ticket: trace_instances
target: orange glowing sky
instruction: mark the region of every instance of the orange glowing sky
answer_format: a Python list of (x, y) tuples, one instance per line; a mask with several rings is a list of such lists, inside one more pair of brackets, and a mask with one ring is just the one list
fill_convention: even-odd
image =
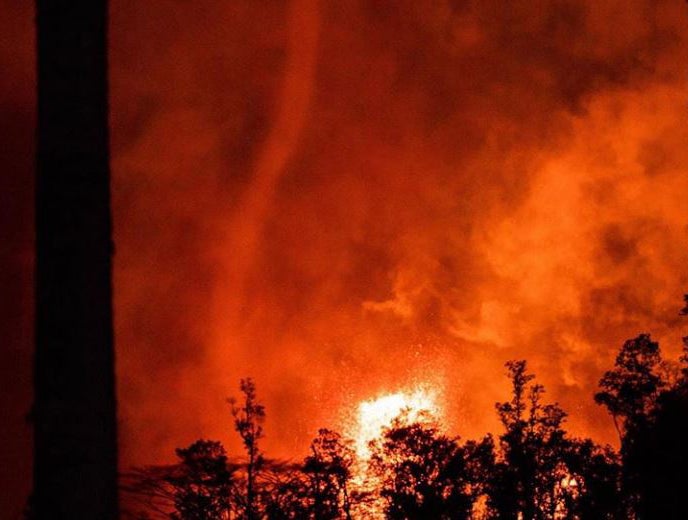
[[(176, 447), (202, 437), (218, 438), (237, 450), (224, 397), (237, 393), (239, 377), (254, 376), (267, 410), (265, 449), (278, 456), (300, 456), (319, 426), (342, 429), (359, 402), (425, 385), (437, 390), (448, 427), (465, 438), (498, 428), (493, 404), (509, 393), (503, 365), (507, 359), (526, 358), (548, 391), (570, 414), (570, 430), (611, 442), (613, 426), (592, 401), (595, 384), (624, 339), (651, 331), (670, 356), (676, 354), (683, 334), (677, 314), (688, 285), (688, 7), (680, 0), (381, 1), (377, 0), (175, 1), (130, 2), (111, 0), (111, 63), (116, 317), (123, 464), (168, 461)], [(32, 106), (33, 98), (2, 90), (6, 106)], [(30, 20), (31, 13), (14, 7), (13, 19)], [(3, 45), (2, 65), (15, 63)], [(24, 239), (17, 247), (18, 256), (31, 242)]]
[(116, 276), (122, 412), (127, 455), (166, 458), (172, 447), (204, 434), (232, 442), (224, 396), (234, 393), (240, 376), (253, 375), (268, 409), (266, 448), (284, 456), (300, 452), (319, 425), (337, 428), (359, 401), (423, 384), (435, 385), (443, 395), (447, 421), (462, 436), (474, 436), (497, 427), (492, 405), (507, 394), (503, 363), (510, 358), (527, 358), (552, 396), (570, 412), (570, 429), (609, 441), (612, 426), (590, 398), (596, 382), (623, 339), (652, 330), (672, 353), (678, 348), (677, 307), (688, 282), (686, 108), (686, 13), (682, 2), (464, 2), (298, 1), (256, 5), (252, 2), (158, 3), (154, 13), (133, 4), (113, 10), (114, 177), (118, 251)]

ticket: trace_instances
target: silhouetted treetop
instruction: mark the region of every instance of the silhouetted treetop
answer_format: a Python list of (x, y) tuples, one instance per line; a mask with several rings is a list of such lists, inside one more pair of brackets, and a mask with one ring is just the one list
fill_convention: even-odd
[(434, 425), (422, 422), (407, 423), (402, 419), (397, 419), (384, 432), (381, 438), (372, 444), (371, 468), (380, 480), (380, 494), (385, 502), (385, 516), (390, 519), (469, 519), (473, 503), (466, 459), (466, 451), (456, 440), (441, 434)]
[(265, 408), (257, 399), (255, 384), (251, 378), (247, 378), (240, 381), (240, 388), (243, 398), (239, 401), (234, 398), (227, 399), (231, 407), (231, 413), (233, 417), (235, 429), (242, 439), (247, 454), (245, 492), (242, 497), (243, 517), (249, 520), (260, 518), (260, 508), (258, 503), (257, 482), (264, 459), (259, 447), (259, 441), (263, 436), (263, 430), (262, 425), (265, 419)]
[(494, 405), (504, 431), (497, 437), (488, 434), (478, 441), (465, 441), (445, 433), (436, 416), (404, 410), (369, 444), (371, 455), (359, 458), (350, 441), (331, 429), (320, 429), (301, 462), (288, 462), (265, 459), (258, 443), (263, 437), (264, 408), (257, 398), (255, 385), (250, 378), (240, 381), (241, 399), (229, 399), (235, 431), (242, 440), (246, 456), (230, 463), (220, 442), (201, 440), (176, 451), (179, 461), (176, 465), (146, 468), (138, 474), (140, 484), (129, 487), (136, 494), (149, 497), (147, 513), (134, 517), (174, 520), (342, 520), (381, 518), (394, 520), (449, 519), (502, 520), (682, 520), (688, 518), (688, 469), (688, 339), (684, 339), (682, 376), (667, 371), (658, 346), (646, 333), (622, 343), (613, 367), (602, 376), (595, 402), (605, 406), (615, 421), (621, 442), (618, 451), (585, 438), (571, 438), (564, 428), (567, 414), (556, 402), (545, 402), (545, 389), (528, 370), (525, 359), (505, 363), (511, 386), (510, 398)]
[(625, 342), (616, 358), (614, 368), (606, 372), (599, 383), (601, 391), (595, 394), (594, 398), (597, 403), (605, 406), (613, 418), (618, 431), (622, 436), (624, 428), (628, 428), (629, 424), (643, 420), (651, 410), (659, 393), (666, 384), (657, 371), (661, 361), (659, 344), (652, 341), (649, 334), (642, 334), (635, 338)]
[(303, 471), (306, 476), (310, 493), (309, 508), (315, 518), (326, 520), (332, 520), (342, 518), (351, 519), (351, 492), (349, 488), (352, 475), (352, 467), (355, 461), (355, 455), (350, 442), (345, 440), (336, 432), (326, 429), (320, 429), (317, 436), (312, 442), (310, 448), (311, 454), (304, 459), (303, 466)]
[(174, 489), (174, 504), (176, 512), (171, 515), (171, 520), (221, 520), (227, 517), (231, 508), (230, 498), (232, 493), (232, 472), (228, 469), (226, 452), (219, 441), (198, 440), (186, 448), (177, 449), (176, 453), (180, 460), (179, 471), (168, 476), (167, 481)]

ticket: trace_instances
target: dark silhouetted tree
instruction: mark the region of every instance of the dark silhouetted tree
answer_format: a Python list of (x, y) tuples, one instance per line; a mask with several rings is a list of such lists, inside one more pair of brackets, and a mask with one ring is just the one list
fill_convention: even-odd
[(351, 501), (349, 485), (352, 476), (351, 469), (354, 462), (354, 454), (350, 444), (344, 441), (338, 433), (322, 428), (310, 446), (311, 454), (304, 460), (303, 471), (309, 479), (309, 497), (312, 502), (312, 509), (313, 517), (322, 520), (330, 520), (342, 518), (351, 519)]
[(492, 435), (488, 435), (479, 441), (468, 441), (463, 445), (464, 457), (464, 477), (467, 484), (466, 493), (470, 498), (472, 505), (472, 518), (478, 519), (491, 518), (495, 517), (495, 512), (491, 507), (489, 498), (493, 492), (493, 479), (496, 468), (496, 457), (494, 441)]
[(601, 447), (589, 439), (582, 439), (569, 442), (564, 458), (568, 474), (564, 483), (568, 492), (563, 495), (567, 517), (583, 520), (627, 520), (626, 512), (621, 505), (620, 477), (621, 469), (617, 454), (610, 446)]
[(535, 499), (535, 483), (537, 470), (535, 454), (527, 441), (527, 430), (528, 422), (526, 416), (528, 387), (534, 376), (527, 373), (526, 361), (511, 361), (506, 364), (512, 384), (512, 399), (508, 402), (499, 403), (495, 406), (506, 433), (499, 437), (502, 459), (497, 465), (494, 480), (491, 504), (499, 517), (506, 519), (516, 519), (521, 515), (528, 520), (534, 518), (536, 508)]
[(247, 454), (246, 473), (246, 483), (243, 512), (246, 520), (257, 520), (260, 516), (260, 509), (257, 498), (257, 479), (263, 463), (263, 456), (259, 448), (259, 441), (263, 436), (262, 424), (265, 418), (265, 407), (257, 401), (255, 385), (251, 378), (241, 380), (240, 387), (243, 397), (240, 402), (233, 398), (229, 400), (236, 430), (242, 439)]
[(658, 398), (656, 406), (647, 421), (632, 428), (627, 432), (624, 453), (624, 471), (625, 479), (632, 487), (633, 503), (639, 518), (683, 519), (688, 518), (688, 502), (686, 495), (688, 483), (688, 389), (683, 384), (664, 392)]
[(297, 520), (311, 518), (311, 502), (308, 478), (303, 472), (301, 467), (279, 465), (273, 464), (264, 474), (260, 491), (263, 507), (264, 517), (269, 520)]
[(233, 511), (238, 491), (234, 475), (237, 469), (237, 465), (229, 463), (226, 453), (220, 441), (198, 440), (186, 448), (180, 448), (175, 451), (180, 462), (176, 464), (136, 468), (123, 474), (121, 482), (124, 493), (124, 504), (123, 513), (125, 518), (163, 518), (173, 520), (219, 520), (229, 518)]
[(439, 433), (436, 426), (428, 422), (420, 421), (410, 423), (402, 417), (396, 419), (391, 426), (385, 430), (381, 438), (371, 444), (372, 451), (370, 466), (380, 482), (380, 494), (384, 500), (386, 518), (394, 520), (409, 519), (469, 519), (473, 505), (464, 449), (453, 439)]
[[(684, 493), (688, 486), (688, 401), (688, 338), (683, 338), (684, 348), (681, 358), (680, 376), (670, 385), (654, 373), (654, 369), (659, 363), (659, 346), (644, 347), (652, 352), (651, 362), (645, 363), (648, 367), (626, 374), (625, 388), (632, 388), (633, 392), (626, 390), (626, 395), (642, 394), (643, 405), (634, 408), (643, 408), (629, 422), (622, 443), (623, 475), (627, 494), (638, 518), (688, 519), (688, 502)], [(681, 311), (682, 315), (688, 315), (688, 295), (685, 295), (686, 308)]]
[(222, 520), (228, 518), (231, 508), (231, 500), (233, 489), (232, 472), (228, 469), (226, 452), (218, 441), (199, 440), (186, 448), (182, 448), (175, 450), (180, 460), (179, 471), (167, 477), (167, 481), (174, 489), (173, 493), (175, 512), (169, 517), (173, 520)]
[(112, 313), (111, 260), (113, 249), (111, 239), (107, 68), (107, 20), (108, 2), (104, 0), (37, 0), (38, 102), (36, 194), (35, 202), (36, 228), (36, 344), (34, 376), (34, 485), (30, 516), (37, 519), (86, 519), (113, 520), (118, 517), (116, 417)]
[(634, 424), (644, 421), (653, 407), (657, 397), (664, 384), (663, 380), (657, 372), (661, 362), (661, 357), (658, 343), (652, 341), (649, 334), (641, 334), (636, 338), (625, 342), (616, 358), (614, 369), (606, 372), (599, 383), (601, 391), (595, 394), (595, 401), (607, 408), (613, 419), (623, 444), (625, 430)]
[(601, 391), (595, 394), (595, 401), (606, 407), (612, 417), (620, 437), (620, 452), (622, 464), (622, 492), (628, 515), (636, 514), (643, 508), (642, 503), (644, 499), (643, 482), (646, 471), (644, 461), (648, 445), (642, 440), (647, 437), (659, 395), (666, 384), (658, 371), (662, 362), (661, 355), (658, 343), (652, 341), (648, 334), (641, 334), (636, 338), (626, 341), (621, 348), (616, 358), (614, 369), (606, 372), (599, 384)]
[(512, 384), (512, 397), (510, 401), (496, 404), (496, 408), (505, 431), (500, 437), (500, 448), (501, 460), (497, 461), (490, 502), (499, 519), (548, 519), (568, 515), (578, 494), (576, 476), (567, 460), (573, 446), (562, 426), (567, 414), (556, 404), (542, 404), (544, 389), (541, 385), (532, 383), (534, 376), (528, 373), (526, 361), (510, 361), (506, 365)]
[(567, 415), (556, 403), (544, 403), (544, 389), (528, 371), (526, 361), (510, 361), (506, 365), (512, 386), (511, 399), (495, 405), (504, 430), (496, 447), (492, 435), (462, 444), (442, 433), (434, 419), (425, 413), (411, 420), (408, 409), (370, 443), (367, 483), (351, 478), (356, 459), (349, 442), (333, 431), (321, 429), (302, 465), (265, 459), (259, 447), (266, 410), (257, 402), (255, 386), (250, 379), (241, 380), (242, 401), (231, 400), (234, 423), (247, 451), (247, 463), (231, 467), (220, 444), (202, 440), (177, 453), (181, 460), (179, 465), (154, 469), (147, 481), (147, 495), (163, 499), (151, 508), (174, 520), (229, 518), (279, 520), (333, 520), (376, 517), (381, 510), (389, 520), (444, 519), (573, 520), (688, 519), (688, 508), (683, 496), (688, 480), (688, 422), (688, 339), (684, 339), (681, 376), (673, 376), (671, 386), (658, 373), (664, 366), (657, 346), (646, 334), (624, 343), (613, 370), (604, 373), (596, 399), (613, 413), (622, 436), (620, 453), (587, 439), (568, 438), (563, 426)]

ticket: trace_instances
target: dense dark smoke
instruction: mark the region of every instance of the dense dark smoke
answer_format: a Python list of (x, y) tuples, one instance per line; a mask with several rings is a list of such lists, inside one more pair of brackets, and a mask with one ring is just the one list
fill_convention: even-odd
[(678, 351), (680, 298), (688, 285), (688, 165), (686, 111), (687, 6), (678, 0), (592, 1), (432, 1), (179, 1), (127, 2), (112, 0), (112, 114), (116, 241), (116, 297), (120, 401), (124, 464), (164, 460), (178, 446), (201, 436), (229, 439), (230, 422), (223, 398), (234, 392), (239, 376), (254, 375), (268, 411), (268, 448), (281, 455), (294, 455), (319, 426), (341, 427), (344, 414), (363, 398), (425, 382), (440, 387), (451, 426), (468, 437), (497, 427), (491, 404), (507, 395), (503, 361), (526, 357), (554, 398), (571, 413), (571, 430), (611, 441), (611, 425), (591, 401), (594, 386), (623, 340), (645, 330), (654, 332), (671, 355)]

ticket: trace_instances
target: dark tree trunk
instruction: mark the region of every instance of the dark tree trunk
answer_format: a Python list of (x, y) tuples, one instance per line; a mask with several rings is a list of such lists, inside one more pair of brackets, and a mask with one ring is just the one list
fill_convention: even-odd
[(38, 146), (36, 188), (36, 341), (34, 388), (34, 491), (31, 508), (33, 518), (58, 520), (92, 519), (109, 520), (117, 518), (117, 453), (111, 281), (111, 234), (107, 89), (107, 0), (37, 0), (38, 96)]

